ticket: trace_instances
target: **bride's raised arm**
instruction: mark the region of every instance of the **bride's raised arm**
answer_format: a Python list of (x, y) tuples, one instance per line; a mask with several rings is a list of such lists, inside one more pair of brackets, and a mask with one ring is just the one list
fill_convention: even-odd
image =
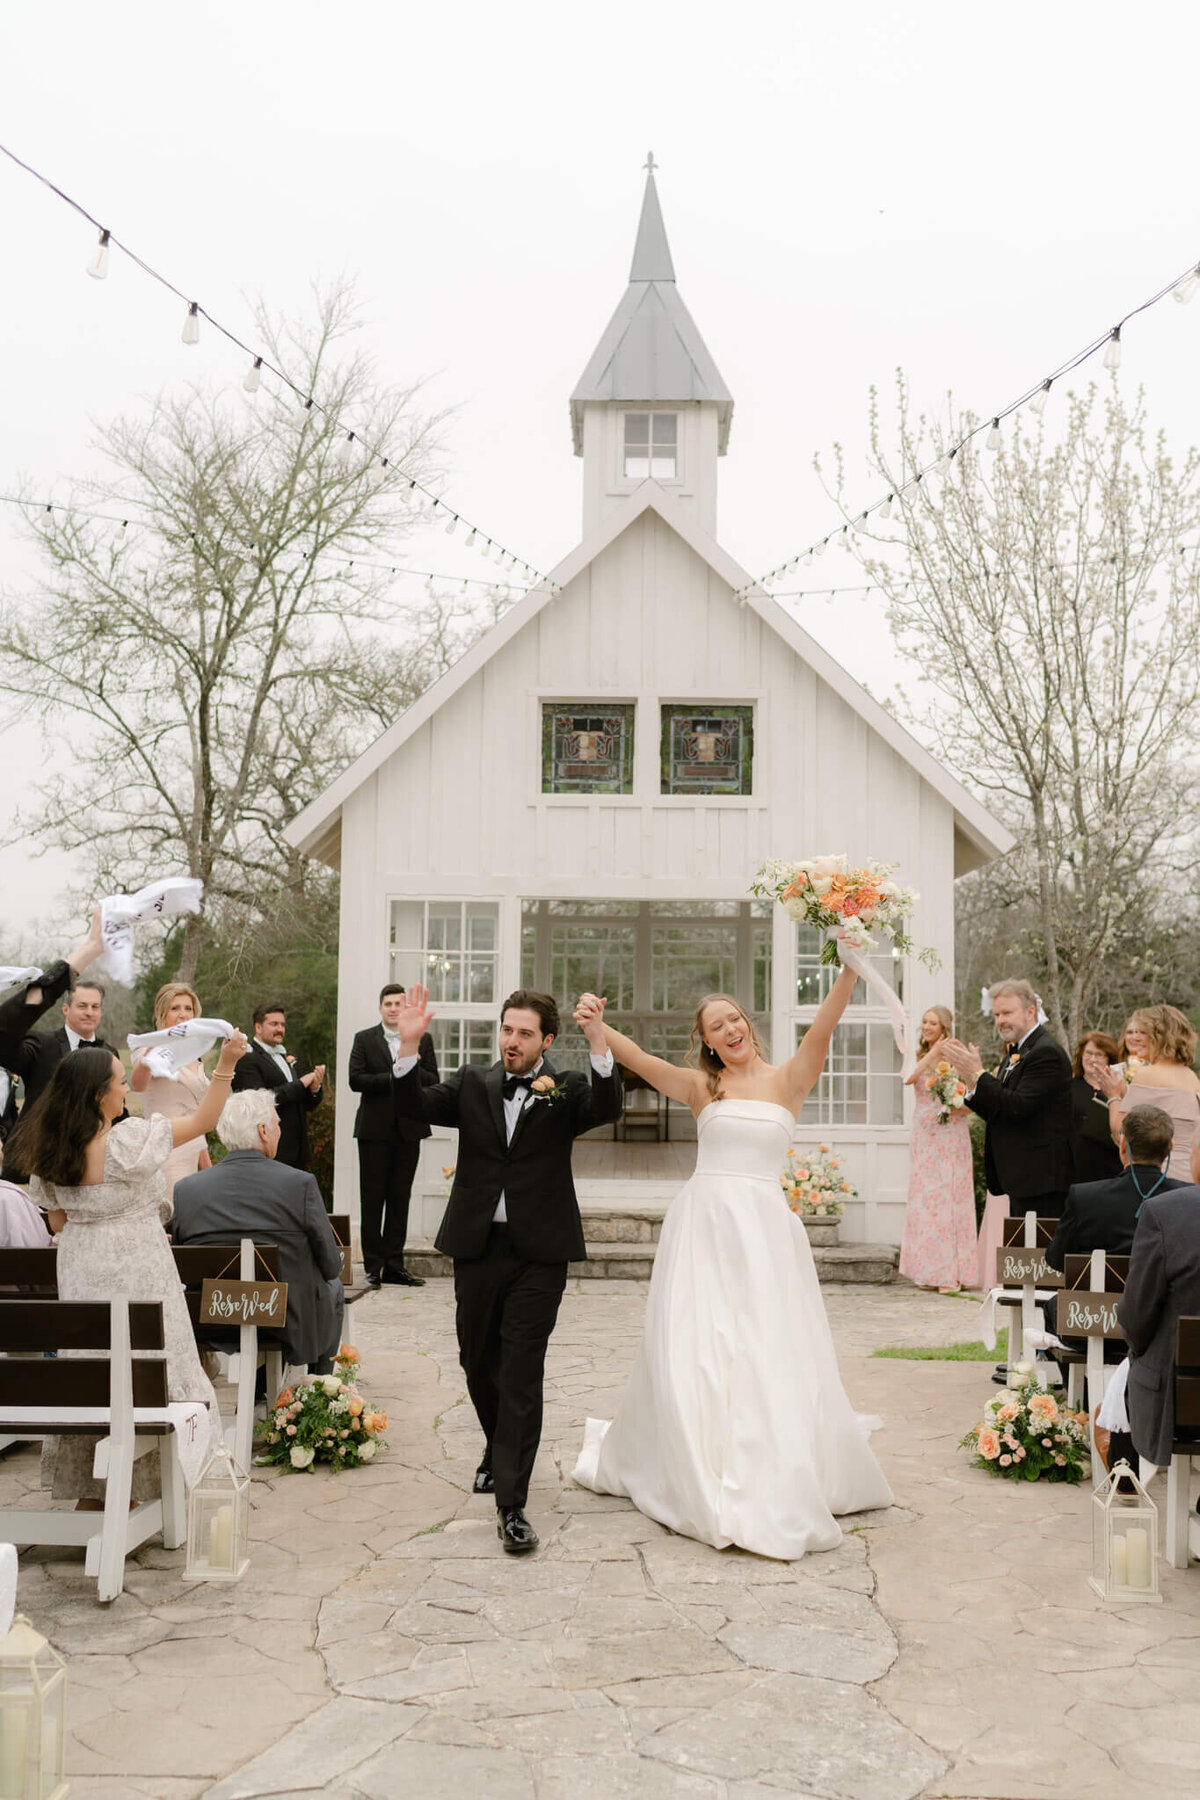
[[(645, 1051), (630, 1038), (604, 1023), (603, 1030), (608, 1046), (617, 1062), (660, 1092), (694, 1108), (697, 1098), (705, 1097), (707, 1091), (702, 1077), (696, 1071), (675, 1065)], [(602, 1015), (606, 1001), (585, 993), (579, 1000), (573, 1016), (581, 1028), (589, 1020)]]
[(843, 966), (794, 1055), (781, 1067), (789, 1088), (789, 1104), (797, 1114), (823, 1069), (834, 1030), (843, 1015), (858, 976)]

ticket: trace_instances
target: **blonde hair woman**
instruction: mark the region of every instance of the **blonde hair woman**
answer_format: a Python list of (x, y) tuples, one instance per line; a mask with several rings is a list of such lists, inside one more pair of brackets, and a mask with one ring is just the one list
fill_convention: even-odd
[[(162, 1116), (173, 1120), (195, 1113), (208, 1091), (209, 1080), (199, 1060), (192, 1061), (180, 1071), (178, 1080), (152, 1076), (144, 1061), (145, 1051), (138, 1051), (133, 1058), (129, 1082), (131, 1090), (142, 1095), (142, 1114), (147, 1118)], [(154, 1000), (154, 1029), (162, 1030), (203, 1015), (198, 996), (188, 984), (176, 981), (160, 986)], [(204, 1137), (197, 1137), (176, 1146), (164, 1165), (163, 1175), (169, 1199), (177, 1181), (212, 1165)]]
[(966, 1089), (944, 1055), (944, 1046), (953, 1036), (953, 1016), (947, 1006), (928, 1007), (922, 1018), (916, 1067), (905, 1083), (915, 1088), (915, 1106), (910, 1144), (910, 1174), (899, 1271), (917, 1286), (947, 1293), (975, 1285), (978, 1274), (978, 1250), (975, 1217), (973, 1163), (969, 1127), (970, 1113), (964, 1104), (954, 1109), (945, 1123), (938, 1123), (938, 1104), (928, 1084), (944, 1063), (962, 1097)]
[(1100, 1086), (1108, 1101), (1110, 1128), (1115, 1141), (1121, 1138), (1125, 1113), (1135, 1106), (1155, 1106), (1172, 1117), (1175, 1129), (1173, 1148), (1167, 1167), (1169, 1177), (1190, 1182), (1190, 1152), (1200, 1118), (1200, 1081), (1193, 1068), (1198, 1035), (1185, 1015), (1175, 1006), (1159, 1004), (1138, 1009), (1126, 1024), (1123, 1039), (1133, 1055), (1145, 1058), (1130, 1066), (1127, 1080), (1119, 1069), (1111, 1068), (1099, 1073)]
[[(606, 1042), (619, 1063), (668, 1096), (689, 1106), (697, 1121), (697, 1170), (668, 1208), (653, 1268), (641, 1346), (615, 1420), (588, 1420), (574, 1479), (595, 1491), (628, 1495), (642, 1512), (677, 1531), (720, 1548), (731, 1545), (787, 1561), (840, 1543), (839, 1515), (889, 1503), (888, 1485), (843, 1389), (807, 1233), (783, 1200), (779, 1177), (803, 1103), (822, 1073), (833, 1032), (854, 988), (855, 976), (842, 970), (792, 1057), (773, 1067), (741, 1002), (726, 993), (706, 996), (697, 1009), (688, 1066), (681, 1067), (644, 1052), (631, 1038), (604, 1026)], [(581, 1026), (602, 1020), (604, 1000), (585, 994), (574, 1015)]]

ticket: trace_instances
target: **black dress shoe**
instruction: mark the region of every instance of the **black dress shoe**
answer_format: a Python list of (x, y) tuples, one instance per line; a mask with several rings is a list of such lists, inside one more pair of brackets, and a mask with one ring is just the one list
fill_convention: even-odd
[(369, 1288), (375, 1291), (379, 1290), (381, 1286), (382, 1278), (379, 1273), (364, 1273), (364, 1284)]
[(497, 1530), (505, 1551), (514, 1555), (526, 1554), (535, 1550), (540, 1540), (520, 1507), (500, 1507), (498, 1511)]
[(494, 1493), (494, 1478), (490, 1466), (485, 1462), (480, 1465), (475, 1474), (473, 1482), (473, 1491), (476, 1495)]
[(385, 1271), (382, 1277), (383, 1283), (393, 1285), (400, 1285), (412, 1287), (425, 1285), (425, 1279), (408, 1272), (405, 1268), (396, 1272)]

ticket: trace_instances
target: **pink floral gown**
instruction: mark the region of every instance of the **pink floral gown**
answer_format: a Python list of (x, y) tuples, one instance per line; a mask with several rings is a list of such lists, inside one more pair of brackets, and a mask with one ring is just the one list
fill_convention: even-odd
[(920, 1076), (914, 1085), (915, 1109), (910, 1146), (910, 1175), (905, 1223), (899, 1267), (901, 1274), (923, 1287), (973, 1287), (979, 1278), (969, 1111), (961, 1108), (945, 1125), (937, 1122), (937, 1103)]

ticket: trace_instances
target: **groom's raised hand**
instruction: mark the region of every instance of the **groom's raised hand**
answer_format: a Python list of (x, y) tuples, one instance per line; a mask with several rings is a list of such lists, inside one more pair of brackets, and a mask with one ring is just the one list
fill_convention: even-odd
[(419, 1053), (421, 1040), (435, 1017), (428, 1005), (428, 991), (426, 987), (414, 986), (406, 989), (405, 1002), (398, 1016), (395, 1028), (398, 1034), (400, 1053), (403, 1057), (415, 1056)]

